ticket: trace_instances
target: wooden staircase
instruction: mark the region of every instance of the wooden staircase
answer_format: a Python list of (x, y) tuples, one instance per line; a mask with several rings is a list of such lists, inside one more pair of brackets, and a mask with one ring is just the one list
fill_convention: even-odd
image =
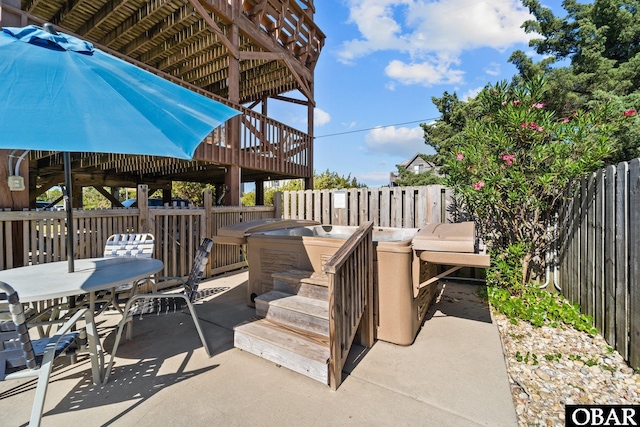
[(374, 343), (373, 298), (373, 222), (369, 221), (360, 226), (322, 267), (323, 273), (295, 270), (273, 273), (274, 290), (255, 298), (257, 316), (263, 317), (251, 322), (246, 322), (235, 327), (234, 346), (322, 382), (336, 391), (342, 381), (342, 371), (353, 342), (370, 348)]
[(297, 270), (291, 270), (272, 274), (275, 289), (255, 298), (257, 320), (242, 323), (234, 328), (234, 343), (236, 347), (269, 360), (277, 364), (329, 385), (329, 361), (330, 357), (329, 336), (329, 307), (328, 278), (326, 274)]

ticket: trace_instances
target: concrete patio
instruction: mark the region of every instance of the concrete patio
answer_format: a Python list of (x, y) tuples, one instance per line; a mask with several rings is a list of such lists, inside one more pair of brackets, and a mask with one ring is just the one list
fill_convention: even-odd
[[(304, 425), (309, 426), (347, 425), (352, 426), (517, 426), (517, 421), (509, 387), (500, 338), (487, 306), (477, 295), (475, 285), (450, 282), (441, 284), (443, 290), (431, 308), (414, 344), (405, 348), (380, 341), (367, 351), (357, 347), (350, 356), (343, 383), (335, 393), (327, 386), (233, 347), (233, 326), (254, 316), (254, 310), (245, 304), (247, 272), (240, 270), (201, 283), (202, 298), (196, 306), (204, 332), (214, 352), (210, 359), (202, 347), (189, 314), (180, 314), (135, 320), (133, 341), (122, 341), (112, 376), (106, 386), (92, 385), (88, 357), (81, 357), (76, 365), (69, 366), (67, 358), (59, 358), (51, 378), (42, 425), (47, 426), (106, 426), (209, 425), (240, 426), (251, 425), (274, 426)], [(35, 390), (35, 380), (0, 382), (0, 408), (3, 426), (18, 426), (27, 424)], [(98, 316), (98, 326), (107, 355), (112, 346), (119, 316), (116, 312)]]

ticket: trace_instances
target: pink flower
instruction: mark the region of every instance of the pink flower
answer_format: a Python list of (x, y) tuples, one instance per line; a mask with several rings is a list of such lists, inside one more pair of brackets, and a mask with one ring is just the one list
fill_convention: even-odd
[(521, 105), (522, 103), (523, 102), (519, 100), (515, 100), (511, 103), (514, 105)]
[(502, 106), (506, 106), (507, 105), (507, 101), (503, 101), (502, 104)]
[(480, 181), (474, 184), (474, 188), (475, 190), (479, 190), (485, 186), (485, 183), (482, 181)]
[(543, 132), (543, 128), (535, 123), (536, 122), (530, 122), (528, 126), (534, 129), (539, 132)]
[(462, 160), (464, 159), (464, 155), (462, 153), (458, 152), (456, 155), (456, 157), (458, 160)]
[(504, 154), (506, 155), (502, 155), (502, 159), (505, 161), (506, 165), (511, 166), (515, 157), (516, 156), (512, 155)]
[(521, 124), (521, 127), (525, 128), (529, 125), (525, 122)]
[(545, 107), (547, 105), (544, 103), (536, 103), (532, 105), (532, 108), (539, 109), (541, 109)]
[(569, 123), (570, 119), (569, 121), (569, 118), (563, 118), (562, 122), (565, 123)]
[(631, 117), (637, 115), (637, 111), (634, 109), (630, 109), (628, 110), (623, 112), (623, 115), (626, 117)]

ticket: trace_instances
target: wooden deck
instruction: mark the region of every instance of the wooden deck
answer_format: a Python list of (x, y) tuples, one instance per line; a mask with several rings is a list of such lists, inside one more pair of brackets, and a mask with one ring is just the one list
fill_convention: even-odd
[[(90, 40), (99, 48), (172, 81), (240, 110), (243, 114), (215, 130), (199, 147), (193, 161), (142, 156), (84, 153), (73, 153), (74, 186), (132, 187), (143, 182), (153, 189), (170, 189), (172, 181), (206, 182), (230, 189), (224, 199), (226, 205), (239, 205), (239, 183), (305, 177), (309, 185), (313, 176), (313, 111), (315, 104), (313, 89), (314, 70), (326, 37), (312, 19), (316, 8), (311, 0), (248, 0), (241, 2), (222, 0), (155, 1), (147, 0), (81, 0), (70, 2), (55, 0), (24, 1), (4, 0), (0, 5), (0, 26), (20, 26), (50, 22), (59, 30)], [(64, 181), (61, 154), (49, 152), (31, 152), (29, 156), (29, 199), (34, 200), (38, 193)], [(268, 118), (268, 98), (283, 101), (305, 108), (308, 120), (306, 132)]]

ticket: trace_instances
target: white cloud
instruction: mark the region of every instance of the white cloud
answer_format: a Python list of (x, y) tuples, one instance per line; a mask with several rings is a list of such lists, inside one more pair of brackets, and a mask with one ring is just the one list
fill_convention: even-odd
[(406, 3), (406, 0), (349, 0), (350, 13), (349, 22), (356, 24), (362, 36), (360, 39), (355, 39), (344, 42), (343, 48), (339, 53), (339, 60), (344, 63), (349, 63), (358, 58), (377, 50), (392, 50), (403, 49), (399, 44), (407, 45), (407, 41), (403, 39), (401, 24), (394, 19), (393, 12), (393, 7)]
[(314, 126), (322, 126), (330, 122), (331, 118), (330, 114), (323, 110), (319, 108), (314, 108)]
[(368, 187), (373, 188), (387, 186), (390, 184), (390, 172), (395, 171), (395, 167), (387, 171), (374, 171), (359, 173), (357, 173), (354, 175), (359, 183), (365, 183)]
[(467, 102), (470, 98), (474, 98), (484, 87), (485, 86), (481, 86), (479, 87), (470, 89), (462, 95), (462, 96), (461, 100)]
[(349, 0), (350, 15), (349, 22), (355, 24), (360, 32), (360, 37), (343, 43), (337, 59), (347, 64), (352, 63), (359, 58), (378, 51), (394, 51), (408, 56), (409, 60), (401, 61), (397, 59), (390, 62), (386, 71), (389, 76), (404, 84), (420, 84), (427, 85), (462, 81), (463, 72), (456, 68), (462, 52), (480, 48), (490, 48), (502, 51), (518, 43), (526, 43), (536, 35), (525, 33), (521, 26), (524, 21), (533, 18), (519, 0), (452, 0), (442, 1), (420, 0)]
[(488, 74), (492, 76), (498, 76), (500, 73), (500, 64), (499, 64), (495, 62), (491, 62), (484, 70), (486, 74)]
[(406, 64), (398, 60), (392, 60), (385, 69), (386, 75), (396, 80), (405, 85), (418, 84), (429, 86), (436, 84), (455, 84), (463, 82), (464, 71), (451, 69), (451, 64), (443, 61), (433, 63), (427, 62)]
[(418, 126), (413, 128), (389, 126), (387, 127), (378, 127), (368, 132), (365, 138), (365, 143), (368, 150), (373, 153), (378, 154), (386, 154), (403, 158), (403, 159), (411, 157), (420, 152), (425, 152), (429, 147), (424, 144), (424, 133), (421, 127)]

